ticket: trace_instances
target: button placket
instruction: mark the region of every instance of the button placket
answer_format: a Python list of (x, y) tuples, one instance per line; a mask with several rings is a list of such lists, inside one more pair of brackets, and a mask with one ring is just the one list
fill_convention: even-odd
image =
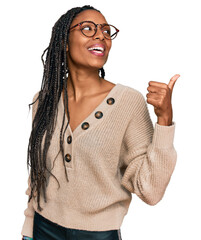
[[(96, 119), (100, 119), (104, 116), (103, 111), (104, 107), (106, 112), (107, 111), (104, 104), (107, 103), (107, 105), (113, 105), (115, 103), (115, 99), (113, 97), (109, 97), (109, 96), (94, 110), (94, 114), (90, 114), (85, 120), (85, 121), (81, 123), (79, 127), (82, 131), (85, 130), (89, 129), (93, 124), (94, 123), (96, 122)], [(79, 131), (78, 130), (78, 128), (75, 129), (77, 130), (73, 131), (74, 136), (75, 138), (75, 131)], [(100, 110), (97, 109), (99, 108)], [(71, 132), (72, 134), (72, 131)], [(77, 138), (77, 135), (76, 136)]]
[[(93, 118), (94, 117), (97, 119), (101, 119), (103, 116), (103, 112), (101, 111), (95, 111)], [(115, 99), (113, 97), (109, 97), (106, 99), (106, 103), (109, 105), (111, 105), (115, 103)], [(87, 130), (90, 126), (89, 122), (85, 122), (87, 121), (83, 122), (81, 125), (81, 127), (83, 130)], [(87, 118), (90, 120), (90, 116)], [(91, 119), (92, 122), (94, 120), (92, 119)], [(101, 104), (99, 107), (101, 108)]]
[[(64, 156), (65, 156), (65, 163), (67, 168), (72, 168), (73, 163), (72, 160), (72, 149), (73, 145), (72, 144), (73, 138), (72, 136), (74, 132), (74, 130), (72, 134), (72, 131), (69, 127), (67, 131), (66, 142), (66, 152)], [(89, 115), (88, 118), (85, 119), (89, 121), (86, 121), (82, 122), (79, 127), (84, 131), (85, 130), (89, 129), (90, 125), (90, 119), (93, 124), (94, 119), (100, 120), (103, 116), (103, 111), (97, 110), (96, 109), (94, 115)], [(113, 105), (115, 103), (115, 99), (112, 97), (108, 97), (105, 102), (109, 105)], [(102, 103), (99, 107), (100, 107), (101, 110), (102, 105)]]
[[(72, 131), (70, 126), (68, 123), (68, 126), (65, 132), (64, 141), (64, 157), (66, 169), (73, 170), (74, 164), (74, 155), (75, 153), (73, 148), (75, 143), (78, 139), (80, 137), (85, 133), (85, 131), (89, 130), (94, 127), (99, 123), (101, 124), (101, 121), (103, 121), (103, 116), (104, 116), (108, 115), (113, 108), (112, 106), (116, 101), (115, 96), (119, 96), (117, 97), (120, 98), (124, 91), (117, 91), (122, 85), (117, 83), (116, 89), (115, 87), (96, 108), (95, 110), (84, 119), (74, 131)], [(62, 122), (63, 116), (63, 108), (64, 106), (61, 97), (59, 104), (59, 121)], [(66, 126), (68, 122), (67, 116), (65, 114), (64, 122), (64, 126)]]
[(70, 129), (67, 129), (65, 134), (66, 136), (64, 138), (65, 141), (64, 142), (65, 147), (64, 145), (65, 152), (64, 156), (65, 162), (65, 164), (67, 168), (72, 168), (72, 163), (73, 165), (72, 160), (73, 159), (72, 152), (73, 142), (73, 138), (69, 130)]
[(114, 97), (116, 93), (121, 86), (121, 84), (117, 83), (116, 86), (111, 89), (111, 90), (102, 102), (97, 106), (95, 110), (84, 119), (73, 131), (73, 133), (71, 129), (69, 124), (69, 128), (74, 139), (77, 140), (75, 139), (85, 131), (83, 130), (90, 130), (93, 126), (95, 122), (96, 125), (97, 119), (101, 119), (104, 115), (104, 113), (108, 112), (109, 109), (110, 111), (110, 106), (107, 111), (107, 106), (109, 105), (113, 105), (115, 101)]
[[(75, 140), (86, 131), (89, 130), (97, 124), (98, 120), (103, 118), (104, 114), (107, 114), (111, 109), (111, 108), (106, 106), (111, 105), (113, 105), (115, 101), (114, 99), (118, 91), (118, 96), (120, 93), (118, 90), (122, 85), (118, 83), (117, 83), (115, 87), (112, 88), (112, 89), (102, 102), (98, 105), (94, 111), (90, 114), (72, 131), (72, 130), (69, 124), (68, 127), (68, 129), (72, 137), (73, 141), (77, 141)], [(60, 104), (60, 109), (61, 107), (60, 116), (61, 114), (60, 118), (62, 122), (62, 117), (64, 105), (63, 102), (63, 98), (61, 95)], [(65, 126), (66, 126), (68, 121), (67, 116), (66, 114), (65, 116)]]

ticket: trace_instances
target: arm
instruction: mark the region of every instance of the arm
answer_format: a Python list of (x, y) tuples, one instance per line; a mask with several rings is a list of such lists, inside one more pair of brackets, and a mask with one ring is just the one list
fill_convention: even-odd
[(175, 122), (172, 122), (172, 125), (168, 126), (159, 125), (157, 122), (154, 129), (148, 110), (146, 102), (143, 95), (139, 93), (136, 101), (133, 105), (135, 109), (132, 114), (132, 118), (129, 123), (125, 133), (121, 148), (121, 165), (122, 175), (121, 184), (129, 191), (135, 194), (145, 202), (150, 205), (155, 205), (162, 199), (176, 164), (177, 154), (173, 145), (174, 134), (175, 130)]
[[(31, 240), (33, 236), (33, 224), (34, 214), (35, 212), (33, 206), (33, 198), (29, 201), (31, 202), (27, 202), (27, 207), (24, 211), (25, 218), (23, 226), (21, 232), (22, 237), (25, 236), (29, 236)], [(37, 99), (37, 102), (32, 105), (32, 123), (36, 112), (38, 101)], [(28, 181), (28, 188), (26, 190), (25, 194), (29, 196), (31, 192), (30, 181), (30, 176), (29, 174)], [(38, 92), (34, 95), (33, 100), (34, 101), (35, 101), (37, 97), (39, 92)], [(27, 239), (29, 238), (24, 238)]]

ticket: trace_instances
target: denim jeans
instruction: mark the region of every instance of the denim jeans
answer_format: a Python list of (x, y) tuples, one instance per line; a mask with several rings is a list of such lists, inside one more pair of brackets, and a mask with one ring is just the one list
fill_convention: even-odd
[(121, 235), (120, 229), (115, 230), (101, 231), (90, 231), (67, 228), (66, 228), (55, 223), (45, 218), (41, 215), (35, 211), (34, 219), (33, 234), (33, 240), (122, 240)]

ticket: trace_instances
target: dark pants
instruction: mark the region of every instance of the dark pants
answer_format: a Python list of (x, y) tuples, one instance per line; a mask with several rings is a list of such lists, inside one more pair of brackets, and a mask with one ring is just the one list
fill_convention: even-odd
[(41, 215), (39, 214), (35, 211), (34, 219), (33, 234), (33, 240), (122, 240), (121, 235), (120, 229), (116, 230), (100, 231), (90, 231), (67, 228), (66, 228), (55, 223), (45, 218)]

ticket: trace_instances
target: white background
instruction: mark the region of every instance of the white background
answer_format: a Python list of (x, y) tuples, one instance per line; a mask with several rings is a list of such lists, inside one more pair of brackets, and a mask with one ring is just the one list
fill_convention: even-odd
[[(124, 219), (121, 230), (123, 240), (190, 240), (201, 240), (200, 224), (201, 220), (201, 196), (200, 192), (201, 174), (201, 159), (200, 155), (201, 143), (201, 119), (200, 115), (201, 105), (201, 75), (200, 71), (201, 61), (201, 31), (200, 27), (201, 17), (200, 1), (171, 0), (167, 1), (158, 0), (124, 1), (66, 1), (52, 1), (48, 0), (38, 1), (19, 1), (5, 1), (0, 5), (1, 42), (0, 46), (1, 54), (1, 92), (0, 96), (1, 110), (1, 135), (1, 172), (0, 176), (1, 202), (1, 239), (22, 239), (20, 234), (24, 219), (23, 212), (27, 205), (27, 198), (26, 193), (28, 173), (26, 167), (28, 141), (31, 129), (31, 114), (28, 110), (28, 106), (32, 101), (33, 96), (41, 87), (43, 68), (41, 57), (42, 53), (49, 44), (52, 27), (59, 17), (71, 8), (88, 4), (100, 10), (108, 22), (120, 29), (118, 37), (114, 40), (107, 63), (104, 67), (106, 75), (105, 79), (114, 83), (119, 83), (130, 86), (138, 90), (146, 97), (148, 84), (150, 80), (168, 83), (171, 77), (178, 72), (181, 76), (175, 84), (172, 97), (173, 113), (173, 120), (176, 124), (174, 145), (178, 155), (176, 168), (162, 200), (156, 206), (150, 206), (145, 203), (134, 194), (128, 213)], [(152, 105), (147, 104), (154, 124), (157, 119)]]

